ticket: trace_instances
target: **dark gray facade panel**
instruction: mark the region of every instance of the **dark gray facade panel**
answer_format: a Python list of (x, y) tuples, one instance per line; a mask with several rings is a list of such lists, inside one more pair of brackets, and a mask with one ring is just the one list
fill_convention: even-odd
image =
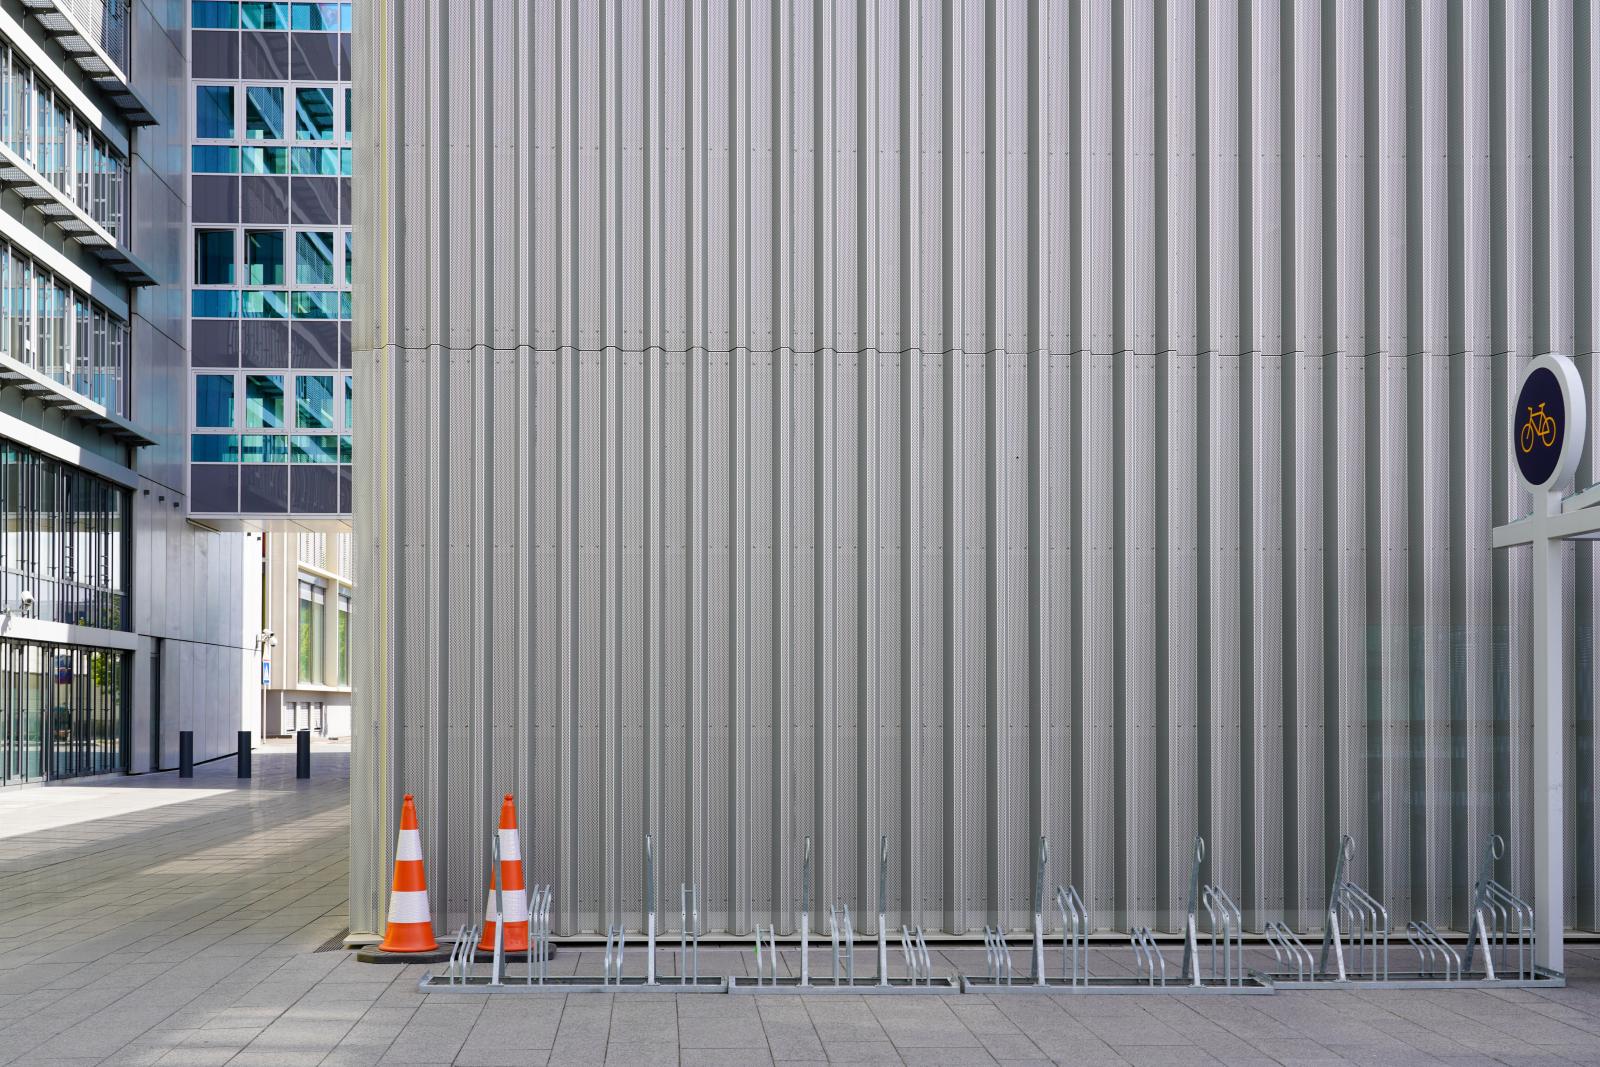
[(242, 363), (247, 368), (284, 368), (288, 366), (288, 346), (289, 324), (282, 321), (256, 320), (245, 320), (240, 323), (242, 343)]
[(338, 367), (338, 355), (339, 323), (322, 321), (297, 321), (291, 324), (291, 365), (296, 368)]
[(297, 176), (292, 179), (290, 222), (296, 225), (334, 225), (339, 223), (338, 203), (339, 183), (342, 179), (330, 177), (313, 177)]
[(228, 320), (194, 319), (191, 324), (190, 345), (191, 362), (198, 367), (238, 367), (240, 363), (240, 323)]
[(240, 77), (245, 80), (282, 81), (290, 79), (289, 36), (288, 32), (264, 31), (245, 31), (242, 37), (240, 68)]
[(339, 478), (337, 466), (292, 465), (289, 469), (290, 477), (290, 512), (309, 513), (331, 514), (339, 512)]
[[(1208, 839), (1207, 877), (1239, 898), (1249, 920), (1318, 928), (1338, 835), (1356, 836), (1354, 875), (1407, 919), (1463, 928), (1485, 837), (1498, 830), (1511, 848), (1496, 874), (1526, 892), (1532, 832), (1528, 559), (1489, 549), (1490, 528), (1528, 510), (1507, 458), (1505, 396), (1528, 358), (1545, 349), (1578, 354), (1600, 426), (1588, 181), (1590, 104), (1569, 86), (1598, 84), (1587, 35), (1551, 31), (1531, 62), (1534, 21), (1482, 0), (1395, 30), (1381, 4), (1278, 20), (1277, 5), (1065, 3), (586, 5), (573, 21), (514, 0), (496, 15), (546, 32), (485, 35), (437, 1), (362, 0), (354, 88), (369, 126), (356, 127), (356, 539), (360, 572), (351, 928), (381, 931), (401, 793), (417, 795), (437, 926), (479, 917), (499, 795), (518, 794), (532, 882), (553, 881), (561, 933), (639, 920), (641, 838), (655, 834), (663, 890), (697, 879), (714, 929), (792, 928), (803, 838), (817, 843), (815, 904), (870, 901), (879, 834), (889, 836), (891, 918), (957, 934), (1026, 923), (1037, 837), (1051, 841), (1050, 881), (1078, 883), (1100, 927), (1176, 926), (1194, 834)], [(1569, 795), (1595, 780), (1593, 566), (1574, 546)], [(1593, 805), (1569, 806), (1574, 924), (1600, 926)]]
[(239, 468), (232, 464), (194, 464), (190, 466), (189, 504), (191, 511), (202, 513), (209, 512), (232, 512), (237, 510), (239, 505)]
[[(231, 224), (239, 222), (239, 178), (225, 175), (196, 175), (192, 177), (191, 196), (191, 219), (198, 224)], [(245, 178), (246, 188), (257, 179)]]
[(289, 177), (254, 175), (242, 177), (242, 210), (244, 223), (283, 226), (289, 219)]
[(205, 79), (231, 80), (240, 77), (240, 35), (238, 31), (222, 30), (194, 30), (191, 41), (194, 53), (190, 61), (190, 75), (195, 78)]
[(298, 81), (337, 81), (340, 77), (340, 57), (341, 51), (339, 35), (321, 32), (291, 34), (290, 61), (291, 78)]
[(258, 466), (244, 465), (239, 468), (240, 491), (237, 509), (243, 512), (284, 513), (288, 511), (288, 467), (283, 465), (264, 465)]

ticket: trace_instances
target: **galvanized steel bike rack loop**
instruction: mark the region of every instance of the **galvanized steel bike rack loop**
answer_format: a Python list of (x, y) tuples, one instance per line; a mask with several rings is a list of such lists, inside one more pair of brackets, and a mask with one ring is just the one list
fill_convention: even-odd
[(735, 993), (841, 994), (862, 995), (961, 992), (958, 977), (934, 977), (930, 952), (923, 927), (903, 924), (900, 929), (901, 957), (905, 965), (905, 977), (896, 977), (889, 971), (889, 936), (887, 916), (887, 877), (888, 847), (886, 835), (880, 838), (878, 896), (878, 974), (858, 980), (855, 972), (856, 933), (850, 908), (841, 902), (828, 906), (828, 925), (832, 964), (831, 976), (813, 984), (809, 967), (809, 914), (811, 882), (811, 839), (806, 837), (802, 873), (800, 931), (801, 970), (799, 977), (776, 974), (777, 954), (774, 925), (756, 926), (756, 971), (753, 978), (729, 977), (728, 990)]
[[(1407, 921), (1403, 933), (1418, 963), (1414, 971), (1391, 970), (1389, 913), (1379, 901), (1347, 875), (1356, 851), (1351, 835), (1342, 835), (1329, 891), (1323, 944), (1319, 960), (1313, 964), (1309, 950), (1284, 923), (1268, 923), (1264, 929), (1278, 969), (1264, 977), (1276, 985), (1336, 988), (1358, 987), (1392, 989), (1557, 986), (1565, 984), (1564, 976), (1532, 966), (1532, 940), (1535, 928), (1532, 908), (1492, 878), (1493, 862), (1504, 854), (1504, 840), (1493, 834), (1486, 845), (1483, 876), (1476, 884), (1464, 958), (1428, 920)], [(1474, 971), (1475, 950), (1483, 951), (1483, 970)]]
[[(645, 975), (630, 977), (625, 972), (628, 926), (621, 920), (607, 924), (601, 975), (550, 975), (548, 964), (552, 935), (553, 889), (549, 884), (532, 886), (529, 904), (529, 950), (526, 972), (512, 979), (505, 962), (503, 921), (495, 923), (494, 953), (488, 975), (474, 974), (480, 927), (461, 928), (447, 968), (441, 975), (425, 975), (420, 986), (424, 991), (450, 989), (456, 991), (540, 993), (661, 991), (689, 993), (718, 993), (727, 991), (728, 979), (699, 975), (700, 907), (697, 885), (681, 884), (679, 975), (676, 983), (662, 984), (657, 977), (657, 932), (654, 881), (654, 850), (650, 835), (646, 835), (644, 854), (646, 959)], [(494, 890), (497, 915), (505, 916), (503, 879), (497, 879)], [(490, 838), (495, 871), (500, 870), (498, 834)]]
[[(1033, 899), (1032, 973), (1028, 979), (1018, 980), (1010, 946), (1001, 927), (984, 927), (986, 974), (964, 977), (961, 984), (966, 992), (1001, 992), (1012, 990), (1060, 989), (1075, 993), (1122, 994), (1271, 993), (1271, 987), (1263, 978), (1248, 971), (1244, 963), (1242, 913), (1229, 895), (1219, 887), (1201, 884), (1201, 865), (1206, 853), (1204, 840), (1197, 837), (1192, 862), (1188, 911), (1183, 932), (1184, 952), (1181, 981), (1170, 980), (1153, 932), (1147, 927), (1134, 927), (1129, 941), (1138, 976), (1090, 976), (1088, 936), (1091, 916), (1076, 886), (1056, 886), (1055, 905), (1061, 919), (1062, 973), (1058, 978), (1047, 974), (1045, 962), (1044, 889), (1049, 856), (1047, 840), (1040, 838)], [(1200, 973), (1197, 912), (1202, 906), (1210, 918), (1211, 953), (1210, 975)]]

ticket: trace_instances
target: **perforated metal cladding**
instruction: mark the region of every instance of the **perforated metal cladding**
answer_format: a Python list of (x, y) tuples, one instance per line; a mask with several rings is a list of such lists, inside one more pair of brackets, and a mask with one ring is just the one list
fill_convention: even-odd
[[(1250, 918), (1316, 926), (1337, 834), (1358, 837), (1357, 873), (1396, 915), (1460, 925), (1485, 835), (1505, 832), (1515, 855), (1501, 875), (1521, 886), (1531, 842), (1526, 560), (1488, 549), (1489, 526), (1527, 510), (1501, 443), (1508, 391), (1523, 360), (1546, 348), (1576, 352), (1593, 375), (1594, 26), (1568, 4), (1256, 4), (706, 3), (368, 3), (362, 6), (356, 93), (372, 110), (357, 130), (358, 562), (361, 588), (352, 927), (379, 929), (400, 793), (418, 795), (437, 921), (454, 925), (483, 907), (487, 836), (502, 792), (519, 794), (532, 881), (553, 881), (562, 933), (639, 918), (643, 832), (656, 835), (661, 906), (675, 925), (677, 884), (700, 881), (710, 930), (793, 923), (802, 838), (817, 840), (815, 905), (847, 900), (870, 929), (878, 834), (890, 837), (892, 918), (957, 933), (1025, 922), (1034, 842), (1049, 834), (1053, 880), (1078, 882), (1101, 924), (1173, 926), (1194, 832), (1210, 842), (1210, 877), (1237, 895)], [(1576, 923), (1596, 926), (1594, 786), (1594, 567), (1572, 548), (1571, 893)]]

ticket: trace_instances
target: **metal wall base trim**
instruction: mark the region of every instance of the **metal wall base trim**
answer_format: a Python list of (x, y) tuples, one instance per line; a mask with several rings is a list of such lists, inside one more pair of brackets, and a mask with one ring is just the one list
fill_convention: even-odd
[(420, 992), (491, 993), (520, 994), (614, 993), (695, 994), (705, 993), (718, 994), (727, 992), (730, 984), (726, 978), (703, 976), (695, 982), (679, 982), (671, 979), (650, 984), (641, 977), (625, 977), (619, 982), (607, 982), (592, 976), (549, 976), (542, 982), (527, 983), (524, 977), (510, 975), (499, 985), (491, 985), (487, 975), (473, 975), (460, 980), (429, 973), (419, 983)]
[(1565, 974), (1539, 968), (1533, 978), (1497, 978), (1492, 980), (1479, 976), (1470, 976), (1460, 979), (1446, 979), (1429, 974), (1393, 972), (1385, 979), (1351, 978), (1340, 980), (1331, 978), (1310, 980), (1289, 975), (1253, 972), (1256, 977), (1278, 989), (1298, 991), (1323, 989), (1336, 990), (1446, 990), (1564, 988), (1568, 985)]
[(728, 991), (733, 994), (826, 996), (831, 995), (948, 995), (961, 993), (962, 989), (958, 978), (949, 976), (913, 983), (903, 978), (891, 978), (888, 985), (879, 984), (876, 979), (861, 978), (852, 983), (842, 981), (835, 986), (831, 978), (813, 979), (809, 985), (801, 985), (798, 977), (788, 976), (758, 981), (752, 977), (729, 976)]
[(1099, 976), (1076, 982), (1061, 978), (1049, 978), (1042, 987), (1031, 979), (1019, 979), (1009, 984), (986, 977), (962, 977), (962, 991), (966, 993), (998, 994), (1025, 993), (1064, 993), (1076, 995), (1157, 995), (1180, 996), (1203, 995), (1271, 995), (1274, 991), (1273, 984), (1253, 975), (1242, 982), (1205, 979), (1199, 987), (1178, 979), (1155, 985), (1135, 977), (1119, 977)]

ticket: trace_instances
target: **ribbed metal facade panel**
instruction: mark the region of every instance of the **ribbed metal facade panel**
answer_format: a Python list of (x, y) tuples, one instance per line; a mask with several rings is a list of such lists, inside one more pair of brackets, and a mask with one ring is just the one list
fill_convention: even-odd
[[(890, 838), (892, 918), (959, 934), (1025, 923), (1035, 845), (1050, 837), (1053, 881), (1076, 881), (1102, 926), (1176, 925), (1194, 833), (1208, 838), (1210, 879), (1235, 890), (1253, 925), (1275, 917), (1317, 927), (1338, 834), (1357, 837), (1355, 873), (1406, 918), (1460, 926), (1489, 832), (1512, 843), (1501, 876), (1526, 889), (1531, 844), (1528, 561), (1489, 549), (1489, 529), (1528, 508), (1503, 445), (1508, 396), (1527, 357), (1557, 347), (1595, 374), (1596, 21), (1586, 6), (1228, 0), (1115, 3), (595, 0), (365, 1), (359, 14), (357, 242), (358, 624), (352, 918), (356, 931), (381, 929), (400, 793), (418, 796), (437, 925), (455, 925), (483, 907), (487, 838), (503, 791), (518, 794), (533, 882), (553, 881), (562, 934), (639, 918), (643, 834), (655, 835), (663, 910), (686, 879), (701, 883), (710, 930), (793, 925), (803, 838), (817, 842), (815, 907), (843, 899), (869, 919), (879, 834)], [(1574, 923), (1599, 925), (1593, 614), (1600, 581), (1586, 546), (1568, 548), (1573, 610), (1568, 777)]]

